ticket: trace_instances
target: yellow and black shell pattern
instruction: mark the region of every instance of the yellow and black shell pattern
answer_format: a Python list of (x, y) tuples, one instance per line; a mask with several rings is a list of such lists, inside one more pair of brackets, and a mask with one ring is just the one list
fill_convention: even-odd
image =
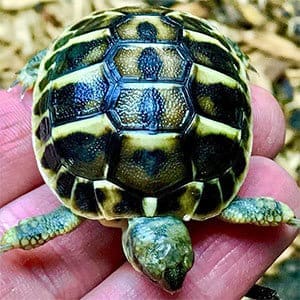
[(47, 54), (41, 63), (34, 92), (33, 120), (32, 118), (34, 148), (40, 170), (46, 182), (62, 202), (76, 214), (92, 219), (116, 219), (140, 216), (174, 215), (187, 220), (192, 219), (201, 220), (217, 215), (236, 195), (245, 177), (250, 155), (252, 138), (251, 129), (251, 113), (247, 80), (247, 60), (236, 46), (205, 21), (188, 14), (163, 8), (125, 8), (94, 13), (68, 28), (49, 48)]

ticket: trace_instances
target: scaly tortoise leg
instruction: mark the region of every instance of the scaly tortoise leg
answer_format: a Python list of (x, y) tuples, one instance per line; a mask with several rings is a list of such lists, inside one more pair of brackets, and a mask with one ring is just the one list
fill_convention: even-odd
[(280, 224), (284, 223), (300, 228), (300, 220), (295, 217), (294, 213), (291, 208), (287, 205), (272, 198), (268, 197), (244, 198), (236, 197), (222, 212), (219, 216), (222, 220), (232, 223), (245, 223), (258, 225), (263, 226), (276, 226)]
[(40, 51), (28, 61), (24, 67), (15, 74), (17, 74), (17, 78), (16, 79), (11, 85), (8, 91), (10, 91), (12, 87), (17, 86), (15, 85), (20, 84), (23, 88), (21, 94), (21, 98), (22, 100), (26, 91), (33, 88), (37, 78), (39, 68), (41, 61), (45, 56), (47, 52), (47, 49), (44, 49)]
[(71, 231), (81, 224), (83, 218), (75, 216), (68, 208), (61, 206), (48, 214), (43, 215), (30, 218), (20, 221), (18, 225), (9, 229), (5, 232), (0, 240), (0, 253), (8, 251), (12, 249), (19, 248), (27, 250), (40, 246), (49, 240)]

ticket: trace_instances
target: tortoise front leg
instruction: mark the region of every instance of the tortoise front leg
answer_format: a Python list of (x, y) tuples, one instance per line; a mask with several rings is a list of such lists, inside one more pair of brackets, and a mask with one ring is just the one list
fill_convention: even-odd
[(67, 208), (63, 206), (61, 206), (48, 214), (43, 215), (30, 218), (20, 221), (18, 225), (9, 229), (5, 232), (0, 240), (0, 253), (17, 248), (21, 248), (27, 250), (40, 246), (49, 240), (73, 230), (81, 223), (83, 219), (75, 215)]
[(38, 74), (39, 67), (42, 60), (45, 56), (47, 52), (47, 49), (43, 49), (30, 59), (22, 69), (17, 72), (17, 78), (12, 84), (10, 88), (10, 89), (16, 85), (19, 84), (23, 87), (21, 96), (23, 97), (25, 92), (28, 90), (33, 88), (35, 84)]
[(229, 205), (228, 207), (223, 210), (219, 217), (225, 221), (233, 223), (245, 223), (254, 224), (262, 226), (275, 226), (284, 223), (300, 228), (300, 220), (295, 217), (294, 213), (290, 207), (285, 204), (274, 199), (269, 197), (245, 198), (236, 197)]

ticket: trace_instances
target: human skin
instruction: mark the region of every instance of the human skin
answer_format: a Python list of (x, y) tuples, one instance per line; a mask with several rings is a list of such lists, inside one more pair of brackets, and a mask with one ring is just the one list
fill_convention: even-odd
[[(296, 229), (286, 225), (275, 227), (261, 227), (246, 225), (228, 224), (216, 219), (212, 219), (204, 222), (189, 222), (188, 226), (191, 234), (195, 256), (194, 267), (188, 272), (181, 291), (172, 296), (162, 290), (136, 271), (126, 262), (121, 249), (121, 230), (105, 227), (94, 221), (86, 221), (74, 231), (51, 241), (39, 248), (30, 251), (14, 250), (0, 255), (0, 299), (75, 299), (82, 298), (86, 300), (97, 299), (240, 299), (263, 273), (266, 269), (292, 241), (296, 234)], [(26, 93), (25, 98), (20, 103), (20, 88), (16, 87), (9, 93), (0, 90), (0, 237), (6, 229), (15, 225), (21, 219), (46, 213), (60, 205), (58, 200), (44, 183), (37, 168), (32, 148), (30, 122), (32, 98), (31, 93)], [(300, 214), (300, 191), (293, 179), (272, 160), (284, 143), (284, 118), (276, 101), (268, 92), (254, 85), (251, 90), (254, 121), (254, 140), (249, 172), (239, 194), (243, 196), (271, 196), (291, 206), (298, 217)]]

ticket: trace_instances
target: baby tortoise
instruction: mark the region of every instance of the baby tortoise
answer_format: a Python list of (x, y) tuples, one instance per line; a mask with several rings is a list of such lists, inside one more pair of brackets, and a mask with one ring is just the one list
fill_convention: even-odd
[(21, 83), (25, 90), (34, 87), (32, 121), (33, 143), (39, 169), (45, 181), (63, 205), (49, 214), (24, 220), (4, 233), (0, 243), (0, 253), (15, 248), (30, 249), (36, 247), (57, 236), (73, 230), (86, 218), (97, 220), (106, 225), (123, 227), (122, 243), (125, 255), (134, 268), (140, 271), (172, 293), (181, 287), (186, 274), (193, 264), (193, 253), (190, 236), (183, 221), (196, 220), (201, 221), (217, 216), (223, 220), (234, 223), (247, 223), (259, 225), (277, 225), (284, 223), (299, 227), (300, 221), (288, 206), (271, 198), (239, 198), (237, 194), (247, 174), (252, 144), (252, 121), (247, 73), (248, 59), (234, 43), (220, 33), (206, 21), (185, 13), (163, 8), (145, 8), (126, 7), (93, 13), (67, 29), (50, 46), (33, 57), (19, 73), (17, 83)]

